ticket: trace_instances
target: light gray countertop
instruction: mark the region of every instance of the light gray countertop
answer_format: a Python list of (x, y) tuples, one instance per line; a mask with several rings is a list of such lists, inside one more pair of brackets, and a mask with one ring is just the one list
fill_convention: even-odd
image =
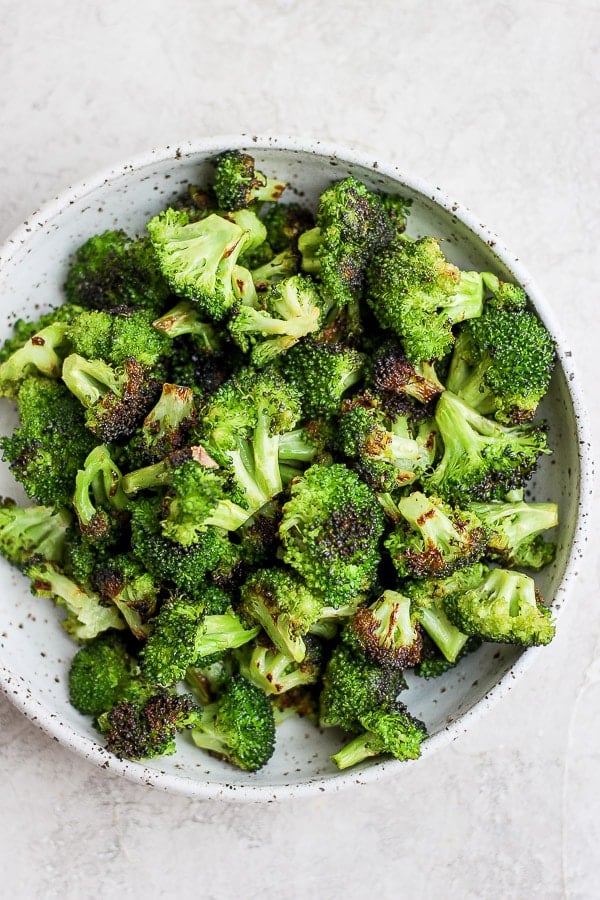
[[(590, 0), (431, 3), (385, 0), (376, 5), (352, 0), (222, 0), (218, 3), (155, 0), (91, 3), (0, 0), (0, 209), (0, 240), (43, 202), (90, 173), (146, 149), (202, 135), (247, 132), (307, 135), (357, 146), (438, 185), (477, 212), (523, 260), (546, 295), (576, 361), (595, 442), (600, 422), (598, 379), (599, 157), (600, 5)], [(332, 794), (262, 806), (191, 800), (134, 784), (93, 767), (56, 744), (0, 697), (0, 845), (2, 896), (18, 898), (140, 897), (282, 898), (399, 898), (592, 898), (600, 896), (600, 630), (597, 541), (592, 541), (571, 592), (557, 637), (512, 691), (454, 744), (393, 779)]]

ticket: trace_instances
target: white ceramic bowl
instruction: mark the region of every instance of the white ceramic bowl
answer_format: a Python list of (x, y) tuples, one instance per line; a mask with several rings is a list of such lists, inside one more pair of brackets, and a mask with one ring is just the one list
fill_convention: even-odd
[[(290, 182), (289, 199), (296, 195), (311, 206), (328, 183), (352, 173), (372, 187), (400, 191), (414, 200), (408, 228), (410, 234), (431, 234), (443, 239), (446, 256), (464, 269), (491, 270), (524, 286), (537, 312), (559, 342), (559, 357), (551, 389), (541, 411), (550, 424), (549, 441), (554, 454), (544, 461), (535, 477), (534, 496), (541, 500), (554, 499), (560, 506), (557, 559), (537, 579), (543, 595), (552, 601), (557, 620), (576, 556), (581, 553), (589, 483), (585, 436), (582, 432), (582, 408), (573, 379), (570, 354), (561, 343), (546, 305), (524, 268), (477, 219), (447, 197), (391, 165), (319, 143), (243, 135), (205, 140), (152, 152), (68, 190), (34, 215), (7, 242), (0, 254), (0, 295), (3, 309), (0, 338), (5, 338), (15, 317), (33, 317), (61, 300), (61, 289), (69, 256), (86, 238), (105, 229), (118, 227), (132, 233), (141, 232), (148, 219), (192, 182), (202, 182), (211, 156), (229, 147), (247, 147), (261, 169)], [(49, 600), (33, 598), (23, 577), (2, 561), (3, 590), (0, 595), (0, 688), (33, 721), (63, 744), (96, 764), (166, 790), (205, 797), (262, 800), (309, 793), (390, 775), (414, 763), (372, 762), (340, 774), (328, 758), (340, 745), (340, 733), (319, 730), (303, 720), (287, 720), (279, 730), (276, 755), (259, 774), (244, 773), (203, 753), (182, 738), (177, 754), (146, 766), (116, 759), (102, 748), (88, 718), (77, 713), (68, 703), (66, 675), (75, 647), (59, 626), (59, 615)], [(424, 756), (449, 743), (467, 729), (472, 717), (505, 693), (513, 679), (521, 675), (539, 652), (552, 653), (552, 648), (522, 652), (514, 647), (487, 644), (443, 677), (429, 681), (412, 678), (407, 699), (410, 710), (427, 722), (431, 736), (423, 748)], [(0, 495), (25, 498), (4, 466), (0, 474)], [(0, 432), (8, 433), (16, 419), (4, 401), (0, 410)]]

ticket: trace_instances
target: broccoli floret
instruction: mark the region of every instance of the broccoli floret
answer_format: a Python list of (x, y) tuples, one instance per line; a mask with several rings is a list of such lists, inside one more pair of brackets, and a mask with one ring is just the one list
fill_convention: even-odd
[(451, 594), (444, 598), (444, 606), (449, 618), (467, 634), (480, 636), (486, 640), (518, 644), (526, 647), (549, 643), (553, 638), (555, 629), (550, 610), (543, 605), (532, 578), (522, 573), (501, 569), (492, 569), (480, 584), (462, 593)]
[(114, 366), (122, 365), (129, 357), (134, 357), (141, 365), (154, 367), (169, 353), (170, 344), (165, 335), (153, 327), (153, 316), (151, 311), (120, 307), (109, 312), (101, 310), (92, 310), (84, 311), (72, 320), (67, 330), (67, 337), (74, 352), (88, 359), (100, 359)]
[(267, 240), (275, 255), (291, 246), (295, 248), (300, 235), (314, 226), (314, 218), (311, 212), (296, 202), (278, 204), (271, 207), (263, 217), (263, 221), (267, 231)]
[(323, 687), (320, 699), (320, 725), (325, 726), (337, 726), (348, 732), (362, 732), (361, 719), (375, 710), (389, 710), (395, 707), (399, 693), (407, 687), (401, 670), (381, 665), (360, 651), (340, 641), (334, 648), (323, 677)]
[(251, 644), (247, 644), (236, 652), (240, 674), (268, 694), (281, 694), (302, 685), (313, 684), (319, 681), (323, 664), (323, 649), (319, 640), (308, 634), (305, 639), (306, 654), (299, 663), (290, 655), (282, 651), (269, 641), (259, 638)]
[(48, 325), (35, 333), (22, 346), (17, 349), (0, 364), (0, 396), (15, 398), (25, 377), (39, 375), (56, 379), (60, 377), (63, 360), (69, 351), (69, 345), (67, 335), (69, 327), (66, 323), (58, 321)]
[(343, 394), (360, 381), (363, 374), (365, 360), (363, 355), (355, 350), (339, 344), (322, 344), (308, 339), (289, 350), (281, 359), (281, 370), (287, 381), (299, 391), (304, 415), (312, 419), (330, 418), (339, 414)]
[(400, 235), (388, 246), (375, 255), (368, 269), (366, 298), (380, 325), (400, 335), (408, 361), (415, 363), (440, 359), (450, 350), (453, 343), (452, 324), (481, 314), (483, 303), (483, 282), (478, 272), (461, 272), (444, 258), (437, 241), (431, 236), (413, 240)]
[(416, 665), (420, 661), (422, 645), (421, 629), (411, 608), (411, 600), (397, 591), (387, 589), (375, 602), (368, 606), (359, 606), (343, 632), (345, 640), (355, 640), (362, 651), (382, 665), (403, 669)]
[(73, 518), (67, 509), (57, 510), (52, 507), (42, 506), (19, 507), (10, 499), (0, 498), (0, 554), (14, 565), (21, 567), (27, 564), (34, 556), (49, 561), (60, 563), (64, 556), (67, 533)]
[(521, 499), (513, 502), (472, 503), (469, 508), (490, 530), (488, 541), (488, 551), (492, 558), (501, 560), (508, 566), (521, 566), (534, 569), (540, 569), (554, 559), (555, 545), (544, 540), (541, 533), (558, 525), (558, 506), (554, 503), (528, 503)]
[(251, 574), (241, 589), (241, 600), (240, 611), (248, 620), (260, 623), (277, 649), (298, 663), (302, 662), (306, 653), (304, 638), (311, 626), (322, 616), (324, 601), (302, 582), (294, 572), (281, 568), (263, 568)]
[[(252, 283), (256, 291), (263, 292), (283, 281), (298, 274), (300, 266), (300, 259), (296, 249), (287, 248), (271, 258), (258, 267), (252, 269), (250, 274)], [(240, 299), (244, 299), (246, 293), (246, 301), (250, 296), (249, 292), (240, 291)], [(256, 296), (252, 305), (258, 306), (259, 302)]]
[(451, 621), (446, 613), (446, 599), (459, 596), (478, 586), (485, 580), (488, 570), (483, 564), (475, 564), (458, 570), (447, 578), (430, 578), (416, 579), (405, 583), (403, 588), (412, 601), (414, 613), (422, 627), (442, 653), (445, 659), (452, 663), (456, 662), (467, 642), (469, 636), (462, 631)]
[(123, 685), (128, 683), (135, 668), (134, 662), (121, 638), (113, 632), (108, 632), (93, 639), (80, 649), (71, 662), (69, 673), (69, 698), (72, 705), (81, 713), (97, 717), (108, 710), (118, 701)]
[(188, 387), (164, 382), (159, 400), (145, 418), (141, 426), (130, 439), (125, 450), (128, 461), (132, 467), (155, 463), (183, 447), (187, 439), (189, 431), (196, 421), (196, 407), (193, 390)]
[(25, 347), (34, 336), (49, 326), (59, 323), (68, 325), (70, 321), (82, 312), (82, 307), (68, 303), (63, 304), (43, 314), (37, 319), (33, 321), (21, 319), (14, 320), (12, 336), (4, 341), (0, 349), (0, 363), (4, 363), (18, 350)]
[(204, 587), (207, 574), (217, 569), (224, 556), (228, 555), (230, 544), (222, 531), (216, 528), (209, 528), (203, 532), (197, 542), (187, 547), (182, 546), (165, 538), (161, 530), (162, 505), (160, 499), (155, 498), (149, 499), (135, 499), (131, 504), (131, 541), (133, 554), (148, 571), (159, 581), (174, 585), (176, 589), (189, 597), (193, 597)]
[(159, 591), (154, 577), (144, 570), (138, 561), (129, 554), (110, 555), (106, 560), (97, 562), (92, 575), (94, 584), (101, 596), (111, 601), (121, 613), (133, 635), (140, 640), (146, 639), (151, 631), (147, 621), (155, 614)]
[(389, 711), (375, 710), (362, 717), (361, 724), (366, 730), (357, 736), (331, 757), (339, 769), (344, 769), (357, 764), (367, 758), (384, 754), (390, 754), (399, 760), (418, 759), (421, 754), (421, 745), (428, 735), (424, 723), (412, 717), (402, 703), (397, 708)]
[(207, 437), (206, 447), (210, 454), (230, 472), (249, 510), (250, 516), (283, 490), (278, 454), (280, 436), (294, 429), (301, 415), (298, 392), (273, 371), (256, 373), (245, 370), (224, 385), (211, 397), (202, 420), (203, 430)]
[(496, 275), (488, 272), (483, 272), (482, 277), (485, 286), (492, 296), (488, 298), (487, 305), (502, 309), (513, 310), (517, 310), (524, 309), (527, 304), (527, 296), (524, 290), (519, 286), (513, 283), (501, 281)]
[(193, 724), (191, 735), (196, 745), (226, 760), (244, 770), (256, 771), (264, 766), (273, 755), (275, 744), (275, 728), (272, 708), (264, 692), (242, 677), (237, 676), (229, 679), (219, 699), (203, 709), (199, 721)]
[(70, 505), (76, 473), (96, 442), (85, 426), (82, 407), (61, 382), (33, 376), (26, 379), (20, 387), (17, 400), (21, 426), (15, 429), (12, 435), (0, 437), (0, 449), (13, 474), (23, 485), (28, 495), (43, 504), (62, 507)]
[(549, 453), (543, 426), (530, 424), (506, 426), (480, 415), (447, 389), (437, 403), (435, 419), (443, 444), (443, 457), (433, 473), (426, 473), (421, 477), (426, 491), (450, 502), (465, 504), (472, 500), (502, 499), (509, 490), (522, 487), (535, 469), (540, 454)]
[(412, 398), (424, 404), (428, 403), (440, 394), (444, 388), (437, 375), (433, 363), (426, 361), (414, 364), (408, 360), (401, 347), (396, 341), (388, 340), (383, 345), (376, 349), (372, 367), (373, 387), (378, 394)]
[[(225, 650), (236, 648), (256, 637), (260, 627), (245, 628), (238, 616), (230, 609), (222, 613), (207, 614), (207, 604), (203, 598), (203, 592), (199, 591), (193, 600), (175, 596), (164, 602), (151, 624), (153, 629), (139, 656), (143, 674), (152, 683), (171, 685), (184, 678), (187, 668), (202, 659)], [(213, 587), (212, 591), (219, 590)]]
[(121, 472), (112, 459), (108, 448), (104, 445), (99, 445), (93, 449), (76, 475), (73, 503), (82, 533), (91, 540), (102, 540), (113, 526), (107, 506), (119, 511), (125, 510), (128, 500), (121, 486)]
[(412, 200), (397, 194), (390, 194), (383, 192), (377, 192), (383, 206), (387, 213), (396, 233), (400, 233), (404, 231), (406, 227), (406, 221), (409, 216)]
[(322, 285), (323, 292), (330, 306), (340, 308), (358, 300), (362, 293), (366, 268), (372, 256), (390, 241), (394, 233), (394, 227), (380, 197), (355, 178), (351, 176), (335, 183), (321, 194), (316, 219), (317, 227), (301, 234), (298, 244), (302, 257), (302, 266), (305, 271), (318, 277)]
[(455, 661), (451, 662), (446, 659), (433, 642), (429, 638), (427, 647), (424, 643), (422, 658), (418, 665), (414, 667), (413, 672), (417, 677), (428, 679), (438, 677), (444, 674), (455, 667), (463, 657), (478, 650), (482, 643), (480, 637), (470, 636), (457, 656)]
[(90, 431), (106, 443), (130, 437), (143, 420), (158, 398), (161, 386), (150, 374), (148, 367), (144, 366), (132, 357), (128, 357), (120, 367), (112, 367), (101, 360), (87, 360), (77, 354), (71, 354), (64, 360), (62, 377), (67, 387), (85, 408), (85, 422)]
[(239, 150), (230, 150), (222, 153), (214, 159), (215, 170), (214, 183), (214, 189), (220, 208), (227, 211), (241, 210), (254, 202), (267, 201), (278, 201), (285, 189), (286, 184), (277, 179), (268, 178), (255, 168), (255, 161), (253, 157), (246, 153)]
[(432, 577), (448, 575), (457, 568), (473, 564), (485, 554), (487, 542), (488, 530), (472, 509), (456, 509), (436, 498), (430, 498), (417, 491), (400, 499), (397, 506), (403, 520), (385, 541), (385, 545), (400, 576)]
[(182, 300), (161, 317), (153, 321), (153, 327), (159, 332), (172, 339), (185, 335), (191, 335), (195, 337), (198, 345), (207, 353), (217, 352), (222, 346), (222, 339), (212, 324), (201, 320), (197, 306), (189, 301)]
[(379, 541), (384, 528), (383, 516), (374, 492), (343, 464), (327, 466), (317, 464), (312, 466), (291, 486), (291, 499), (284, 505), (280, 533), (283, 546), (283, 559), (297, 571), (311, 589), (323, 595), (328, 606), (341, 607), (351, 602), (356, 595), (369, 589), (373, 583), (379, 561)]
[(389, 416), (375, 398), (366, 394), (351, 401), (345, 401), (342, 406), (342, 412), (338, 427), (337, 444), (342, 453), (351, 460), (365, 480), (379, 492), (390, 492), (401, 486), (412, 483), (424, 473), (433, 463), (436, 449), (436, 429), (428, 419), (415, 429), (406, 415)]
[(98, 720), (99, 729), (105, 734), (107, 750), (122, 759), (139, 760), (173, 754), (176, 749), (175, 738), (177, 733), (192, 726), (198, 721), (200, 714), (195, 705), (191, 696), (179, 694), (174, 691), (140, 683), (130, 696), (120, 700), (107, 712), (103, 713)]
[(122, 629), (126, 626), (114, 604), (104, 602), (98, 595), (91, 591), (85, 590), (61, 572), (55, 564), (48, 562), (32, 562), (26, 571), (32, 582), (32, 591), (36, 596), (53, 598), (57, 605), (66, 609), (67, 615), (62, 624), (66, 632), (79, 641), (91, 640), (99, 634), (112, 628)]
[(251, 237), (250, 232), (229, 219), (213, 214), (199, 221), (191, 222), (187, 213), (169, 209), (152, 218), (147, 226), (161, 270), (174, 291), (185, 299), (197, 302), (200, 313), (220, 322), (227, 314), (236, 301), (232, 279), (238, 256)]
[(446, 386), (481, 415), (493, 414), (500, 421), (516, 423), (527, 421), (534, 416), (539, 402), (548, 390), (555, 357), (555, 344), (542, 322), (535, 314), (524, 309), (512, 311), (488, 307), (480, 317), (465, 324), (455, 346)]
[(64, 288), (69, 302), (91, 309), (112, 309), (123, 305), (140, 309), (147, 309), (156, 316), (161, 312), (169, 296), (169, 289), (158, 268), (149, 239), (132, 240), (122, 231), (106, 231), (87, 240), (76, 252), (75, 259), (68, 272)]
[(229, 329), (236, 343), (245, 351), (252, 350), (252, 362), (259, 366), (263, 366), (298, 342), (301, 337), (318, 330), (321, 314), (321, 302), (315, 283), (304, 277), (296, 276), (284, 280), (273, 286), (266, 294), (264, 308), (258, 309), (242, 304), (234, 308), (233, 315), (229, 323)]

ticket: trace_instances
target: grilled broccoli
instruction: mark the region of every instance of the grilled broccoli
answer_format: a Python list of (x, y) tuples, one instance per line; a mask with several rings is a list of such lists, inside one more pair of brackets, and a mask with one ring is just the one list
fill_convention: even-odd
[(386, 397), (398, 397), (411, 398), (423, 404), (427, 404), (440, 394), (445, 388), (439, 379), (433, 363), (426, 361), (414, 363), (409, 361), (399, 343), (393, 340), (389, 340), (376, 349), (372, 367), (372, 379), (375, 392)]
[(324, 596), (326, 605), (339, 608), (351, 602), (357, 595), (369, 589), (374, 581), (380, 557), (379, 543), (384, 527), (383, 516), (373, 491), (344, 465), (339, 463), (329, 466), (314, 464), (291, 487), (291, 499), (284, 505), (280, 531), (284, 561), (295, 569), (311, 589)]
[(432, 236), (413, 240), (401, 234), (375, 255), (368, 268), (366, 298), (380, 325), (400, 335), (408, 361), (416, 364), (442, 358), (451, 349), (453, 342), (452, 325), (457, 322), (481, 315), (483, 303), (483, 283), (480, 273), (461, 272), (444, 258), (437, 241)]
[(104, 445), (99, 445), (93, 449), (76, 475), (73, 505), (78, 518), (81, 531), (87, 537), (93, 540), (102, 540), (114, 525), (108, 506), (118, 511), (123, 511), (127, 505), (128, 499), (121, 487), (121, 472), (112, 459), (108, 447)]
[(488, 641), (497, 641), (529, 646), (548, 644), (553, 638), (555, 629), (550, 610), (543, 605), (532, 578), (519, 572), (496, 568), (490, 570), (483, 581), (465, 592), (450, 594), (444, 598), (444, 607), (450, 620), (468, 635), (477, 635)]
[(255, 642), (246, 644), (236, 652), (240, 674), (261, 689), (268, 695), (284, 693), (299, 686), (318, 683), (321, 675), (324, 655), (322, 646), (317, 638), (307, 634), (305, 641), (306, 652), (300, 663), (267, 640), (263, 640), (259, 637)]
[(38, 375), (56, 379), (60, 377), (63, 360), (69, 351), (68, 333), (69, 327), (65, 322), (56, 321), (33, 334), (22, 346), (17, 349), (0, 364), (0, 396), (17, 397), (20, 386), (27, 377)]
[(108, 558), (98, 560), (93, 570), (92, 579), (95, 587), (100, 595), (113, 603), (121, 613), (131, 632), (138, 640), (145, 640), (150, 634), (149, 621), (156, 611), (160, 591), (155, 577), (149, 574), (137, 560), (129, 554), (110, 554)]
[(20, 507), (10, 499), (0, 498), (0, 554), (15, 566), (23, 567), (34, 557), (53, 562), (61, 563), (64, 557), (67, 534), (72, 521), (72, 516), (68, 510), (44, 506)]
[(535, 468), (540, 454), (548, 453), (545, 431), (541, 425), (530, 424), (507, 426), (487, 418), (476, 412), (447, 389), (437, 402), (435, 419), (443, 444), (443, 457), (434, 471), (423, 475), (422, 480), (427, 493), (464, 505), (472, 500), (502, 499), (509, 490), (522, 487)]
[(400, 760), (418, 759), (421, 754), (421, 745), (428, 735), (425, 724), (411, 716), (403, 704), (398, 704), (398, 708), (387, 711), (376, 710), (365, 715), (361, 720), (361, 725), (366, 729), (362, 734), (358, 735), (331, 757), (339, 769), (344, 769), (357, 764), (370, 757), (389, 754)]
[(125, 451), (131, 467), (138, 467), (158, 462), (183, 447), (189, 432), (196, 420), (197, 411), (193, 390), (188, 387), (164, 382), (161, 394), (157, 402), (147, 415), (139, 428), (128, 441)]
[(297, 246), (298, 239), (302, 233), (314, 227), (314, 218), (311, 212), (296, 202), (278, 204), (272, 205), (264, 216), (263, 221), (267, 231), (267, 244), (272, 248), (273, 254), (277, 254), (289, 247)]
[(133, 760), (149, 759), (173, 754), (176, 749), (175, 740), (177, 733), (194, 726), (199, 720), (200, 714), (190, 694), (184, 695), (168, 689), (145, 684), (141, 681), (133, 682), (123, 698), (98, 718), (98, 726), (105, 736), (107, 749), (118, 757)]
[(133, 659), (128, 652), (124, 643), (120, 636), (114, 632), (106, 632), (93, 639), (80, 648), (72, 660), (69, 671), (69, 696), (71, 704), (81, 713), (97, 717), (113, 707), (120, 697), (121, 692), (131, 679), (136, 667)]
[(267, 697), (262, 690), (239, 675), (230, 679), (217, 700), (203, 709), (198, 720), (192, 726), (191, 735), (195, 744), (247, 771), (256, 771), (264, 766), (273, 755), (275, 743), (275, 728), (272, 708)]
[(484, 524), (490, 531), (487, 543), (488, 552), (492, 558), (502, 560), (505, 565), (540, 569), (554, 559), (555, 546), (542, 537), (541, 533), (558, 525), (558, 506), (554, 503), (529, 503), (521, 499), (505, 502), (473, 503), (468, 507)]
[(312, 419), (329, 418), (339, 415), (343, 394), (359, 382), (362, 378), (365, 360), (363, 355), (357, 351), (339, 344), (330, 344), (318, 343), (308, 339), (289, 350), (281, 359), (281, 370), (288, 383), (299, 391), (304, 415)]
[(147, 310), (156, 316), (162, 311), (169, 297), (169, 289), (157, 265), (149, 239), (133, 240), (122, 231), (106, 231), (90, 238), (77, 251), (67, 274), (64, 291), (70, 303), (91, 309), (112, 309), (123, 306)]
[(249, 206), (254, 202), (279, 200), (287, 184), (277, 179), (268, 178), (255, 168), (255, 159), (248, 154), (239, 150), (230, 150), (222, 153), (215, 158), (214, 191), (221, 209), (228, 211), (240, 210)]
[(343, 634), (343, 639), (356, 642), (362, 651), (382, 665), (402, 669), (412, 667), (418, 663), (421, 656), (422, 642), (421, 629), (412, 609), (410, 599), (397, 591), (386, 590), (375, 602), (368, 606), (359, 606), (345, 628)]

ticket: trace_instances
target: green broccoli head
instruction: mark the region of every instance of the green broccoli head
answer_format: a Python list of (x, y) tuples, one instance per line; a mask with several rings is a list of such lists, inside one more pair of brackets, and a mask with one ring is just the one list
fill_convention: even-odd
[(67, 337), (73, 351), (89, 360), (100, 359), (114, 366), (121, 365), (131, 356), (144, 366), (156, 366), (170, 352), (170, 343), (163, 333), (154, 328), (152, 311), (122, 307), (108, 312), (103, 310), (86, 310), (72, 320), (67, 329)]
[(527, 647), (546, 644), (552, 640), (555, 630), (550, 610), (544, 607), (531, 577), (511, 570), (492, 569), (480, 584), (463, 593), (455, 593), (444, 598), (444, 607), (450, 620), (467, 634), (479, 636), (486, 640), (512, 643)]
[(453, 342), (452, 323), (481, 315), (483, 301), (483, 284), (479, 273), (462, 273), (445, 259), (436, 240), (432, 236), (413, 240), (399, 235), (386, 247), (377, 253), (370, 264), (367, 275), (367, 301), (381, 326), (391, 330), (401, 338), (407, 358), (412, 363), (441, 359), (451, 349)]
[(541, 533), (558, 525), (558, 506), (554, 503), (529, 503), (520, 499), (512, 501), (481, 503), (470, 504), (469, 508), (490, 529), (487, 545), (489, 554), (492, 558), (502, 560), (505, 565), (539, 569), (553, 560), (555, 552), (555, 545), (545, 540)]
[(247, 644), (236, 653), (240, 674), (254, 684), (268, 695), (279, 695), (303, 685), (314, 684), (319, 681), (322, 671), (324, 659), (323, 647), (319, 640), (311, 635), (307, 635), (304, 639), (306, 653), (300, 663), (287, 653), (282, 651), (267, 639), (263, 639), (259, 636), (254, 642)]
[(135, 670), (135, 664), (120, 636), (112, 632), (107, 632), (93, 639), (84, 645), (73, 658), (69, 671), (69, 698), (72, 705), (81, 713), (97, 717), (112, 708), (119, 698), (124, 686), (129, 682)]
[(43, 506), (20, 507), (11, 500), (4, 498), (0, 500), (0, 554), (14, 565), (21, 567), (27, 564), (34, 556), (49, 561), (61, 563), (65, 554), (65, 545), (72, 518), (69, 510)]
[(304, 415), (312, 419), (331, 418), (339, 414), (342, 401), (343, 394), (360, 381), (363, 375), (365, 360), (363, 355), (357, 351), (339, 344), (318, 343), (308, 339), (289, 350), (281, 359), (281, 370), (287, 381), (297, 389), (300, 395)]
[(73, 262), (67, 274), (65, 292), (69, 302), (89, 309), (112, 309), (122, 306), (148, 310), (155, 315), (160, 314), (169, 296), (169, 288), (157, 265), (149, 239), (133, 240), (122, 231), (106, 231), (87, 240), (77, 251)]
[(234, 211), (243, 209), (258, 201), (277, 201), (281, 196), (287, 184), (276, 179), (268, 178), (255, 168), (255, 159), (248, 154), (239, 150), (230, 150), (222, 153), (214, 159), (215, 172), (214, 177), (214, 189), (220, 208), (227, 211)]
[(428, 734), (425, 724), (411, 716), (404, 705), (398, 703), (398, 707), (392, 710), (375, 710), (365, 715), (360, 721), (365, 731), (352, 740), (333, 756), (332, 760), (340, 770), (357, 764), (370, 757), (389, 754), (401, 761), (420, 758), (421, 746)]
[(191, 735), (194, 743), (246, 771), (256, 771), (264, 766), (273, 755), (275, 744), (275, 728), (272, 708), (264, 692), (241, 676), (235, 676), (228, 681), (218, 699), (202, 710), (199, 720), (192, 725)]

